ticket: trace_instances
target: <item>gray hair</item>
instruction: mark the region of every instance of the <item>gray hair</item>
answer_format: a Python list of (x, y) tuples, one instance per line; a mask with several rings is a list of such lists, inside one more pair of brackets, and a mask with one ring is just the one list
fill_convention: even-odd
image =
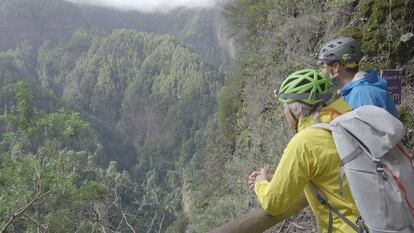
[(323, 106), (322, 104), (315, 106), (312, 107), (303, 103), (299, 102), (291, 102), (293, 103), (285, 104), (284, 107), (290, 110), (299, 120), (303, 119), (307, 117), (312, 117), (314, 120), (319, 121), (319, 111)]

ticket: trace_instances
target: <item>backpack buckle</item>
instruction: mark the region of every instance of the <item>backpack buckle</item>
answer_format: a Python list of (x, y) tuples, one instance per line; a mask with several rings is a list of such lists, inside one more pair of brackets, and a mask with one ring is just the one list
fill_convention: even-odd
[(326, 199), (320, 195), (319, 194), (316, 196), (319, 201), (322, 205), (326, 205), (327, 203)]
[(356, 220), (356, 224), (358, 227), (358, 233), (367, 233), (369, 232), (364, 222), (364, 221), (361, 216), (358, 216)]
[(384, 165), (383, 164), (379, 162), (377, 165), (376, 171), (382, 173), (384, 172)]

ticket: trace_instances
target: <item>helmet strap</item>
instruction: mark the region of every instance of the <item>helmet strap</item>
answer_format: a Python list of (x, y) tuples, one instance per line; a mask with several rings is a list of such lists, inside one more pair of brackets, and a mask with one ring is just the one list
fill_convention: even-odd
[(330, 80), (334, 87), (336, 88), (340, 88), (341, 86), (340, 79), (338, 74), (335, 74)]
[(328, 77), (329, 75), (330, 80), (334, 87), (339, 88), (341, 85), (339, 76), (338, 72), (334, 72), (333, 67), (329, 65), (327, 65)]
[(299, 120), (298, 119), (290, 108), (288, 108), (289, 112), (294, 120), (295, 122), (295, 131), (297, 134), (298, 130), (298, 128)]

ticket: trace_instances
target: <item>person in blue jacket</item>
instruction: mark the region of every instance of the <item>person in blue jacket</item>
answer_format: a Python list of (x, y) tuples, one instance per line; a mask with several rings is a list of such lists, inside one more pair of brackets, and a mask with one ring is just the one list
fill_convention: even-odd
[(339, 37), (323, 45), (317, 56), (317, 61), (324, 73), (329, 76), (332, 82), (339, 90), (341, 96), (353, 109), (365, 105), (374, 105), (383, 108), (396, 117), (397, 117), (397, 110), (393, 99), (387, 90), (387, 82), (383, 78), (378, 77), (376, 69), (372, 69), (367, 72), (359, 71), (359, 62), (362, 57), (362, 53), (359, 45), (357, 41), (350, 37)]

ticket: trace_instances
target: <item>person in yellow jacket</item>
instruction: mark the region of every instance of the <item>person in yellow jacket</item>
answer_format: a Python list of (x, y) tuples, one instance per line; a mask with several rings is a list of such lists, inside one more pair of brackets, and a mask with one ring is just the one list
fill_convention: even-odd
[(331, 95), (331, 87), (329, 79), (320, 70), (306, 69), (292, 73), (282, 82), (278, 95), (279, 100), (284, 104), (284, 114), (290, 127), (297, 131), (296, 135), (292, 138), (285, 149), (273, 177), (263, 169), (253, 172), (249, 177), (249, 185), (255, 192), (262, 208), (271, 215), (285, 218), (298, 212), (309, 204), (323, 232), (355, 232), (355, 228), (353, 228), (335, 214), (331, 214), (328, 208), (317, 199), (311, 186), (312, 184), (325, 195), (331, 206), (351, 222), (355, 223), (359, 214), (345, 178), (343, 185), (344, 191), (340, 193), (340, 167), (341, 161), (336, 149), (333, 138), (330, 132), (322, 129), (309, 127), (314, 123), (321, 122), (329, 122), (336, 116), (352, 109), (342, 98), (327, 106), (326, 105)]

